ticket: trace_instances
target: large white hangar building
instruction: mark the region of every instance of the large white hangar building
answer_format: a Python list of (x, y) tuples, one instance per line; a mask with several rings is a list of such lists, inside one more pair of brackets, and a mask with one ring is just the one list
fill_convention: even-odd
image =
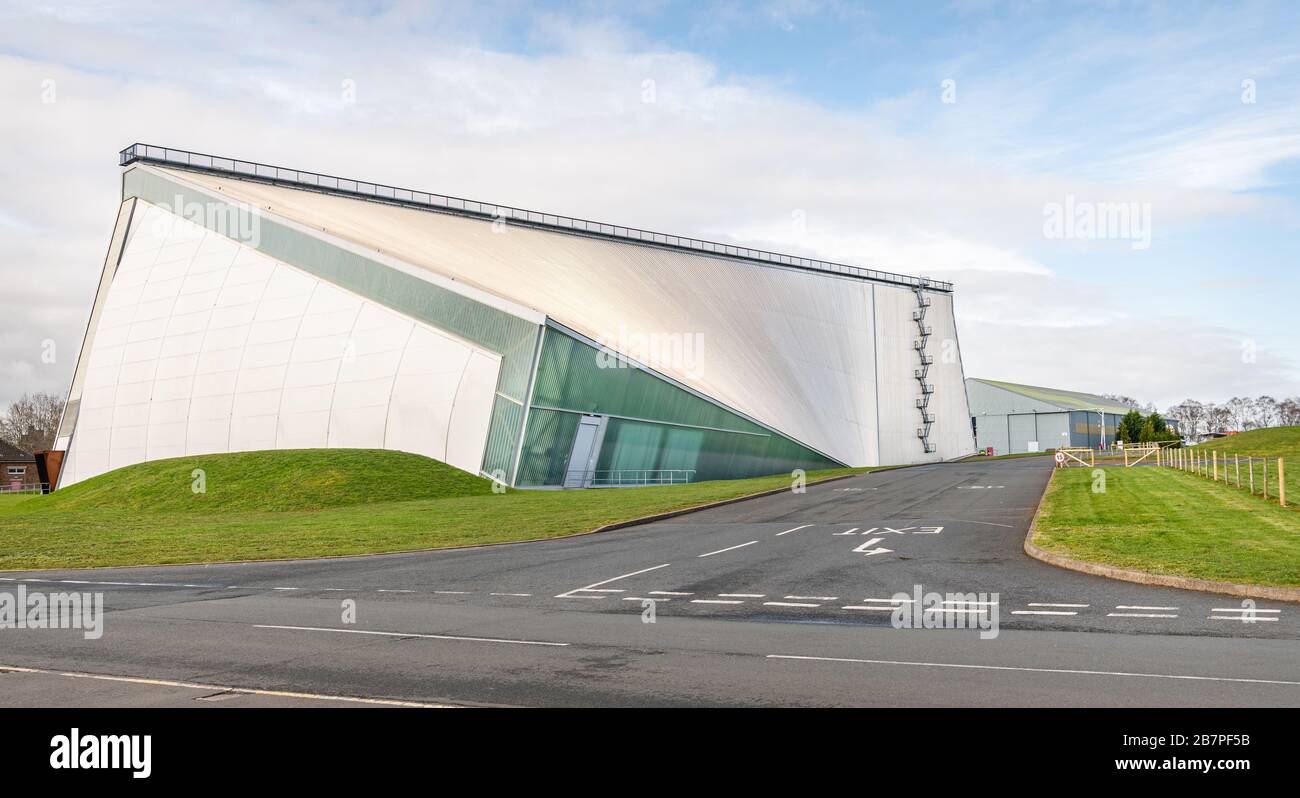
[(519, 486), (578, 486), (732, 478), (818, 468), (935, 461), (970, 454), (973, 446), (950, 284), (230, 159), (137, 144), (122, 151), (122, 201), (55, 448), (65, 451), (61, 487), (140, 461), (207, 453), (285, 448), (388, 448), (418, 453)]

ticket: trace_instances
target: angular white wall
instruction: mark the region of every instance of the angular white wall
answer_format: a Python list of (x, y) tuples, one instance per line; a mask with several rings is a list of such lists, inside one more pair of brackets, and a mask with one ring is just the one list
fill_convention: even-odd
[(482, 461), (500, 362), (499, 356), (365, 300), (144, 202), (137, 207), (126, 245), (84, 353), (85, 379), (79, 412), (60, 484), (64, 486), (136, 462), (193, 454), (281, 448), (388, 448), (424, 454), (477, 474)]

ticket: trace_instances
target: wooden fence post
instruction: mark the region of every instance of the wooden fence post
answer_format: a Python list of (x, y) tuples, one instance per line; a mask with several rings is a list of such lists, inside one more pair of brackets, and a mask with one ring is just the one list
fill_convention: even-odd
[(1284, 471), (1284, 460), (1280, 456), (1277, 461), (1277, 466), (1279, 493), (1279, 498), (1280, 506), (1285, 507), (1286, 503)]
[(1239, 454), (1234, 453), (1234, 458), (1235, 478), (1236, 486), (1239, 490), (1241, 486)]
[(1249, 491), (1253, 496), (1254, 492), (1254, 471), (1253, 466), (1254, 458), (1249, 456), (1248, 457), (1249, 479)]
[(1263, 484), (1262, 486), (1263, 490), (1262, 495), (1267, 501), (1268, 495), (1268, 476), (1267, 469), (1268, 461), (1266, 457), (1262, 458), (1263, 466), (1263, 478), (1262, 476)]
[(1217, 449), (1212, 454), (1213, 467), (1212, 476), (1213, 481), (1218, 481), (1218, 466)]

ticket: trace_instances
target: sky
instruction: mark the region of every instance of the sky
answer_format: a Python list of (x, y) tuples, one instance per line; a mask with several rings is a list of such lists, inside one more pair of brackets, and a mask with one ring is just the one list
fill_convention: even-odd
[(120, 199), (118, 151), (136, 141), (263, 162), (952, 281), (966, 376), (1131, 396), (1164, 409), (1183, 399), (1300, 395), (1300, 268), (1300, 4), (1162, 2), (686, 2), (258, 3), (0, 3), (0, 367), (0, 407), (30, 391), (67, 392)]

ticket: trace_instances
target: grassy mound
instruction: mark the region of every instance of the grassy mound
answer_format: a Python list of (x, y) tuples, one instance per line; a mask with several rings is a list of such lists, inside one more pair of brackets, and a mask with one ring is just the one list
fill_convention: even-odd
[[(332, 449), (271, 451), (187, 457), (146, 463), (120, 469), (46, 496), (0, 500), (0, 570), (119, 566), (349, 555), (544, 539), (587, 531), (611, 523), (791, 485), (790, 475), (639, 488), (554, 491), (511, 490), (493, 494), (491, 482), (421, 456), (389, 451)], [(872, 469), (836, 469), (807, 474), (810, 481)], [(206, 493), (196, 494), (191, 490), (194, 468), (205, 472)]]
[[(1199, 451), (1218, 451), (1221, 463), (1225, 457), (1230, 460), (1233, 455), (1275, 458), (1280, 457), (1285, 458), (1287, 497), (1289, 504), (1300, 504), (1300, 426), (1288, 426), (1249, 431), (1219, 439), (1207, 441), (1195, 447)], [(1271, 482), (1269, 486), (1269, 496), (1276, 498), (1278, 494), (1276, 484)], [(1270, 475), (1274, 474), (1275, 463), (1269, 462)], [(1255, 478), (1259, 479), (1258, 469)]]
[[(264, 451), (193, 456), (147, 462), (111, 471), (15, 508), (21, 512), (95, 510), (206, 514), (233, 511), (305, 511), (375, 503), (491, 494), (491, 482), (427, 457), (398, 451), (350, 449), (316, 449)], [(195, 492), (196, 469), (201, 470), (204, 492)]]

